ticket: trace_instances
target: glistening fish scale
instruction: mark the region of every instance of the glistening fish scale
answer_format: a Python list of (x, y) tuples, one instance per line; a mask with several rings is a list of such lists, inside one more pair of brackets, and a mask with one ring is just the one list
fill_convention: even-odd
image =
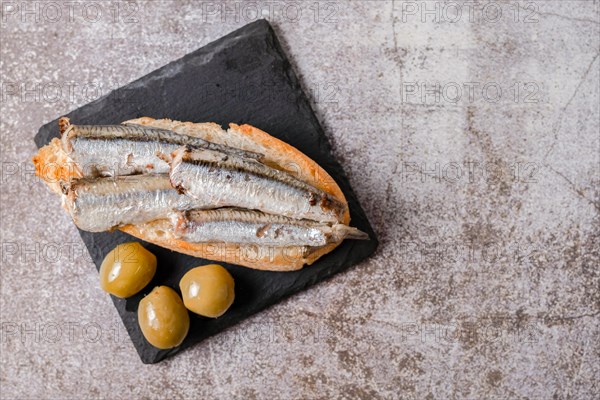
[(211, 150), (234, 155), (257, 159), (261, 158), (260, 154), (255, 153), (227, 146), (209, 142), (201, 138), (182, 134), (169, 130), (133, 124), (123, 124), (121, 125), (72, 125), (76, 136), (99, 139), (114, 139), (119, 138), (134, 141), (139, 141), (158, 142), (180, 146), (189, 146)]
[(85, 230), (95, 232), (105, 231), (122, 225), (149, 222), (153, 220), (168, 218), (170, 213), (174, 210), (185, 210), (203, 207), (197, 201), (189, 197), (179, 195), (170, 185), (167, 174), (161, 175), (140, 175), (112, 178), (106, 178), (86, 179), (75, 182), (68, 190), (66, 203), (73, 219), (78, 227)]
[(216, 159), (211, 151), (183, 149), (178, 149), (171, 163), (170, 179), (173, 185), (180, 191), (208, 203), (212, 202), (216, 207), (236, 207), (259, 210), (271, 214), (281, 215), (298, 219), (307, 219), (324, 222), (337, 222), (345, 210), (345, 206), (324, 192), (301, 181), (286, 173), (254, 161), (231, 157)]
[(199, 138), (180, 134), (168, 130), (153, 128), (133, 124), (131, 125), (67, 125), (63, 134), (63, 146), (69, 155), (81, 168), (85, 176), (105, 176), (128, 175), (139, 173), (167, 173), (169, 169), (167, 162), (160, 158), (159, 154), (170, 154), (181, 146), (188, 145), (197, 148), (203, 148), (218, 152), (225, 155), (231, 155), (253, 159), (260, 159), (261, 155), (251, 152), (209, 142)]
[(113, 176), (130, 175), (138, 173), (166, 173), (170, 170), (168, 163), (158, 157), (156, 153), (169, 153), (175, 151), (179, 145), (159, 142), (141, 142), (133, 144), (130, 140), (116, 139), (78, 138), (72, 141), (73, 151), (70, 155), (76, 163), (81, 166), (84, 176)]
[(195, 243), (218, 242), (268, 245), (281, 247), (290, 246), (305, 246), (318, 247), (340, 241), (346, 238), (359, 239), (368, 239), (367, 235), (357, 229), (341, 224), (335, 224), (331, 225), (307, 220), (298, 220), (278, 215), (267, 214), (259, 211), (224, 208), (216, 210), (197, 210), (181, 213), (176, 226), (175, 233), (184, 240)]

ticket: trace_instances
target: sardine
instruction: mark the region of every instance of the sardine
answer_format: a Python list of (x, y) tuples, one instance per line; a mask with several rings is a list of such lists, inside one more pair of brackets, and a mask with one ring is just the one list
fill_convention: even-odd
[(122, 125), (69, 125), (68, 120), (61, 125), (63, 130), (62, 141), (63, 149), (83, 171), (83, 175), (89, 177), (127, 175), (142, 173), (168, 173), (169, 165), (163, 160), (157, 156), (158, 153), (169, 154), (184, 144), (196, 148), (202, 148), (240, 157), (261, 160), (263, 155), (206, 141), (200, 138), (180, 134), (173, 131), (132, 124)]
[(207, 204), (212, 204), (211, 208), (236, 207), (252, 210), (259, 210), (269, 214), (281, 215), (296, 219), (307, 219), (322, 222), (338, 222), (346, 210), (346, 205), (324, 192), (298, 179), (287, 173), (270, 167), (255, 161), (233, 156), (226, 156), (214, 151), (182, 147), (174, 153), (170, 161), (170, 177), (172, 185), (178, 190)]
[(299, 220), (277, 215), (268, 214), (258, 211), (238, 209), (224, 208), (215, 210), (193, 210), (180, 213), (175, 226), (175, 236), (189, 242), (198, 243), (222, 242), (229, 243), (268, 245), (276, 247), (293, 246), (303, 246), (318, 247), (348, 239), (368, 240), (368, 235), (360, 230), (339, 223), (331, 225), (307, 220)]
[(181, 195), (172, 188), (167, 174), (138, 175), (103, 178), (86, 178), (75, 181), (69, 185), (62, 188), (65, 195), (65, 203), (75, 223), (80, 229), (93, 232), (99, 232), (109, 230), (123, 225), (143, 223), (159, 219), (166, 219), (170, 217), (173, 210), (188, 210), (201, 207), (195, 199)]

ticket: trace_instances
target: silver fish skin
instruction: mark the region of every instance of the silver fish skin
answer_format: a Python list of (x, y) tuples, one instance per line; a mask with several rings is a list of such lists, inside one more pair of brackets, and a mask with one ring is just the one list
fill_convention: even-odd
[(195, 199), (181, 195), (172, 188), (167, 173), (157, 175), (142, 175), (122, 176), (114, 178), (86, 178), (75, 181), (69, 186), (62, 189), (65, 194), (65, 203), (76, 225), (83, 230), (93, 232), (106, 231), (120, 226), (147, 222), (158, 219), (169, 218), (174, 210), (187, 210), (202, 207)]
[(82, 168), (84, 176), (89, 177), (127, 175), (143, 173), (166, 173), (170, 170), (168, 163), (159, 157), (158, 154), (170, 154), (183, 145), (211, 150), (244, 158), (261, 159), (262, 155), (206, 141), (200, 138), (180, 134), (172, 131), (132, 124), (125, 125), (68, 125), (62, 136), (63, 148), (76, 163)]
[(258, 210), (270, 214), (280, 215), (296, 219), (304, 219), (332, 223), (338, 222), (346, 211), (346, 205), (324, 192), (284, 172), (254, 161), (237, 157), (223, 157), (218, 153), (207, 150), (188, 148), (177, 149), (170, 161), (170, 177), (172, 185), (179, 191), (208, 204), (213, 204), (210, 208), (233, 207)]
[(267, 245), (276, 247), (301, 246), (320, 247), (346, 239), (368, 240), (368, 235), (358, 229), (341, 224), (335, 224), (331, 225), (307, 220), (297, 220), (278, 215), (273, 215), (253, 210), (224, 208), (215, 210), (193, 210), (180, 213), (175, 226), (175, 236), (192, 243), (203, 243), (220, 242), (246, 244)]

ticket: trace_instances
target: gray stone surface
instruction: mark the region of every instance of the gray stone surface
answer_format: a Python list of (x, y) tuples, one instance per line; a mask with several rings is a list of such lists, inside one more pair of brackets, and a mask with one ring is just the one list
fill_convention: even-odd
[(338, 2), (305, 3), (257, 2), (274, 25), (307, 89), (338, 156), (383, 243), (374, 258), (158, 365), (141, 365), (109, 299), (99, 288), (96, 273), (73, 226), (51, 193), (32, 176), (29, 160), (35, 149), (32, 139), (41, 124), (177, 58), (256, 18), (255, 9), (241, 2), (138, 2), (134, 11), (124, 3), (40, 2), (2, 4), (4, 13), (0, 30), (2, 182), (1, 353), (0, 392), (1, 398), (335, 398), (596, 398), (600, 392), (599, 299), (599, 29), (598, 1), (543, 1), (515, 2), (461, 4), (461, 14), (439, 2)]

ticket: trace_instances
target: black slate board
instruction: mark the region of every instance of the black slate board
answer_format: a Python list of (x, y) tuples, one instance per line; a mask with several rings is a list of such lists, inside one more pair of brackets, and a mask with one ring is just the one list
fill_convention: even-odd
[[(180, 347), (166, 351), (156, 349), (145, 341), (138, 326), (136, 310), (139, 300), (157, 285), (167, 285), (178, 291), (178, 281), (190, 269), (210, 262), (177, 253), (147, 243), (143, 244), (157, 256), (159, 269), (153, 281), (139, 294), (126, 300), (112, 298), (143, 363), (155, 363), (231, 326), (249, 316), (281, 300), (361, 261), (373, 253), (378, 244), (373, 231), (350, 186), (341, 166), (333, 159), (328, 141), (269, 23), (263, 19), (243, 27), (95, 101), (67, 114), (75, 124), (116, 124), (126, 120), (143, 116), (198, 122), (213, 121), (226, 127), (230, 122), (251, 124), (294, 146), (320, 164), (338, 183), (348, 200), (353, 225), (370, 234), (371, 241), (346, 241), (335, 250), (310, 266), (296, 272), (278, 272), (258, 271), (234, 265), (224, 264), (234, 277), (236, 284), (236, 299), (229, 311), (219, 319), (207, 319), (191, 314), (191, 326), (189, 335)], [(92, 233), (79, 231), (98, 269), (106, 254), (118, 244), (136, 239), (119, 231), (111, 233)], [(36, 146), (41, 147), (59, 135), (57, 119), (40, 128), (35, 138)]]

